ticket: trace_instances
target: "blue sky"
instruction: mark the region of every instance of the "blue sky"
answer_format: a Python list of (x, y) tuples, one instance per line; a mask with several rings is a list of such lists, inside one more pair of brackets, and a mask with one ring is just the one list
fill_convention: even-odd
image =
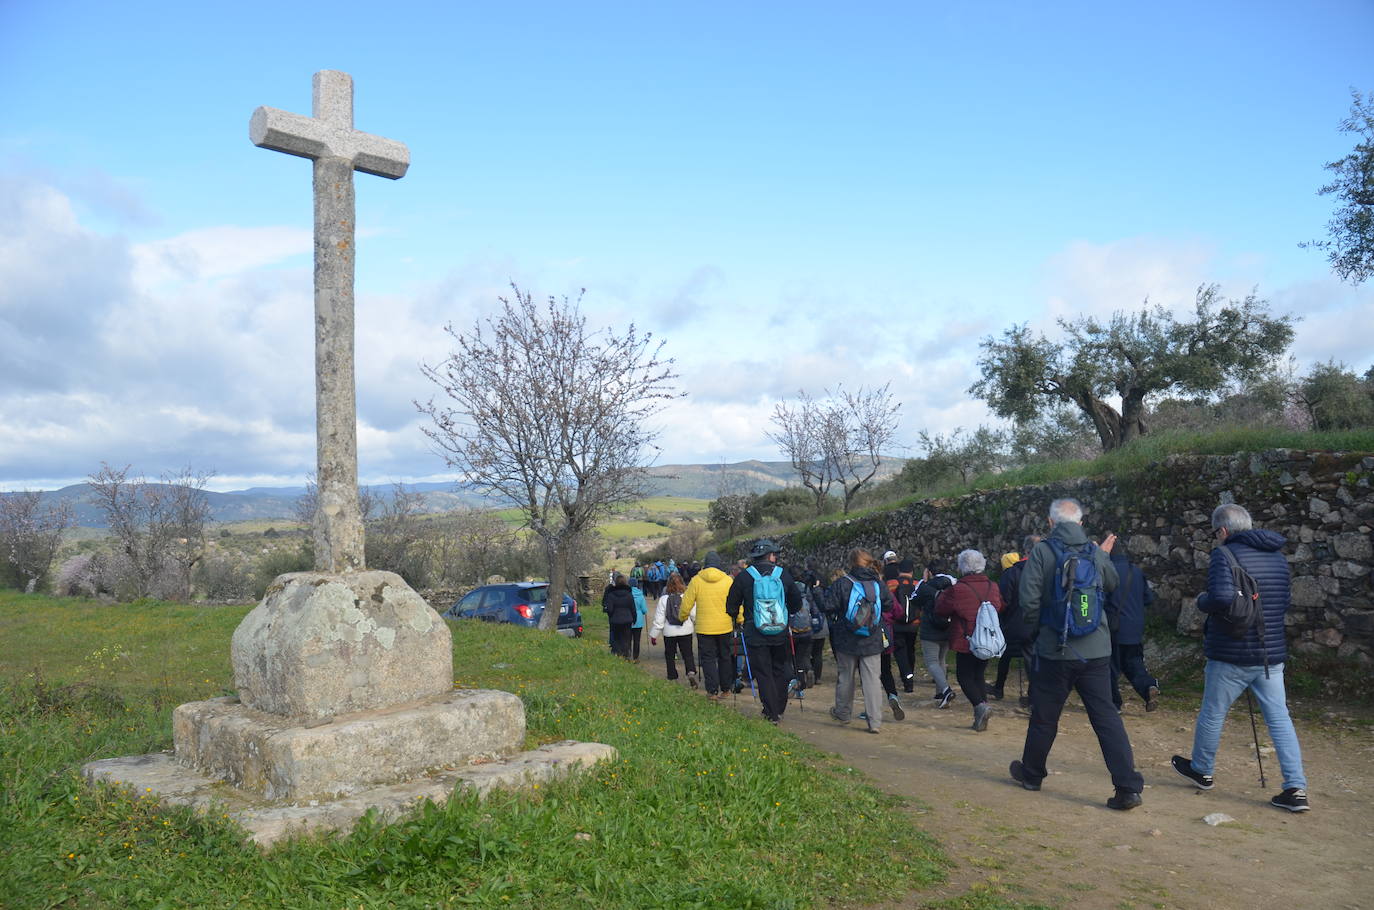
[(588, 290), (583, 304), (594, 325), (637, 325), (666, 340), (688, 396), (664, 417), (664, 462), (778, 457), (763, 433), (774, 401), (804, 388), (889, 382), (903, 405), (901, 440), (988, 420), (984, 405), (967, 397), (979, 339), (1020, 320), (1052, 331), (1055, 317), (1137, 308), (1144, 299), (1185, 308), (1199, 284), (1218, 282), (1229, 297), (1257, 290), (1276, 310), (1303, 316), (1293, 350), (1301, 367), (1333, 356), (1365, 369), (1374, 359), (1367, 326), (1374, 325), (1374, 289), (1337, 283), (1320, 253), (1296, 244), (1322, 235), (1332, 205), (1314, 193), (1353, 139), (1336, 131), (1354, 88), (1374, 90), (1374, 4), (1365, 2), (1161, 4), (890, 3), (448, 4), (121, 3), (8, 0), (0, 5), (0, 315), (6, 380), (0, 390), (0, 488), (48, 487), (83, 477), (107, 461), (153, 475), (189, 464), (218, 472), (216, 488), (296, 482), (314, 466), (309, 164), (250, 145), (247, 118), (258, 104), (309, 114), (311, 73), (327, 67), (354, 75), (356, 127), (408, 143), (412, 169), (398, 182), (358, 174), (358, 341), (360, 474), (372, 482), (443, 476), (412, 403), (432, 393), (416, 367), (448, 352), (442, 325), (471, 326), (513, 280), (539, 296)]

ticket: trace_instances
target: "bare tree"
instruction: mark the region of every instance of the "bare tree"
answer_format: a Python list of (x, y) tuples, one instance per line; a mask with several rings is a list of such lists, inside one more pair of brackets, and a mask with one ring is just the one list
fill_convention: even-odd
[(749, 491), (743, 475), (737, 472), (730, 472), (722, 460), (717, 473), (716, 498), (710, 504), (708, 512), (708, 525), (712, 528), (725, 531), (732, 538), (745, 528), (758, 522), (757, 495)]
[[(318, 489), (315, 472), (309, 472), (306, 479), (305, 492), (294, 500), (292, 506), (292, 514), (300, 523), (313, 527), (318, 506)], [(369, 521), (378, 507), (378, 498), (369, 487), (360, 485), (358, 489), (358, 501), (361, 520), (365, 523)]]
[(175, 474), (163, 474), (160, 483), (150, 483), (144, 477), (129, 478), (129, 465), (118, 470), (103, 462), (101, 470), (88, 478), (98, 506), (104, 513), (116, 546), (128, 568), (135, 595), (141, 597), (156, 593), (185, 600), (189, 598), (191, 570), (204, 554), (206, 528), (210, 520), (210, 509), (204, 493), (205, 485), (214, 474), (186, 468)]
[(442, 528), (436, 535), (434, 553), (437, 575), (445, 582), (460, 586), (479, 583), (494, 572), (510, 563), (512, 554), (519, 548), (520, 542), (516, 533), (495, 512), (488, 510), (464, 509), (445, 515), (442, 520)]
[(817, 515), (823, 514), (835, 478), (823, 447), (824, 403), (813, 400), (806, 391), (801, 390), (795, 403), (784, 401), (777, 403), (771, 420), (775, 429), (766, 433), (778, 446), (799, 476), (802, 484), (814, 496)]
[(840, 386), (820, 399), (813, 399), (806, 391), (800, 391), (797, 403), (781, 402), (776, 405), (772, 421), (775, 429), (768, 434), (790, 460), (804, 485), (814, 496), (818, 515), (824, 513), (831, 487), (838, 484), (843, 491), (843, 512), (847, 514), (857, 493), (875, 477), (882, 462), (883, 450), (889, 448), (895, 439), (900, 403), (893, 400), (889, 385), (870, 389), (861, 386), (852, 392)]
[[(423, 364), (422, 371), (451, 402), (416, 404), (434, 423), (424, 430), (449, 465), (463, 472), (466, 479), (520, 506), (527, 525), (544, 544), (553, 604), (565, 589), (569, 555), (615, 506), (641, 498), (646, 475), (643, 468), (659, 432), (649, 422), (676, 393), (671, 359), (662, 358), (662, 343), (631, 326), (620, 332), (589, 330), (576, 300), (549, 298), (542, 307), (513, 284), (513, 298), (501, 298), (502, 310), (465, 333), (446, 326), (458, 348), (438, 365)], [(539, 627), (550, 630), (556, 627), (557, 611), (545, 610)]]
[(425, 529), (421, 519), (424, 509), (424, 496), (417, 491), (409, 490), (399, 481), (393, 484), (391, 497), (383, 501), (378, 518), (368, 524), (366, 538), (366, 562), (368, 566), (398, 573), (412, 586), (421, 587), (428, 585), (430, 571)]
[(71, 504), (64, 501), (44, 504), (42, 494), (36, 490), (0, 495), (0, 575), (8, 584), (30, 593), (42, 588), (46, 583), (63, 534), (74, 522)]

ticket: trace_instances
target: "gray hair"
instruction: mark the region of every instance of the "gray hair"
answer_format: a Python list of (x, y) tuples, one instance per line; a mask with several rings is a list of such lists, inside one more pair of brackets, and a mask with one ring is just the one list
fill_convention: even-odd
[(1218, 506), (1213, 512), (1211, 518), (1211, 525), (1213, 529), (1225, 528), (1229, 534), (1249, 530), (1254, 526), (1250, 513), (1242, 506), (1232, 503), (1227, 503)]
[(959, 575), (964, 575), (983, 572), (986, 567), (986, 560), (983, 554), (975, 549), (966, 549), (957, 555), (957, 564)]
[(1049, 508), (1049, 519), (1052, 523), (1057, 524), (1064, 521), (1081, 524), (1083, 516), (1083, 509), (1081, 503), (1073, 498), (1061, 498), (1053, 501)]
[(1023, 540), (1023, 544), (1021, 554), (1023, 557), (1029, 555), (1030, 551), (1034, 548), (1036, 544), (1042, 540), (1041, 535), (1035, 534), (1027, 534)]

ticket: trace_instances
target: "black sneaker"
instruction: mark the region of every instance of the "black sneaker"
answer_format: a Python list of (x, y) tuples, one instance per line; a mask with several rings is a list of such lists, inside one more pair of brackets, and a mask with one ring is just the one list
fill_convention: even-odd
[(1191, 782), (1197, 789), (1206, 791), (1212, 789), (1214, 785), (1213, 776), (1200, 774), (1193, 769), (1190, 759), (1175, 754), (1171, 760), (1171, 765), (1176, 772)]
[(1040, 782), (1032, 782), (1028, 777), (1022, 763), (1018, 760), (1013, 760), (1010, 764), (1009, 771), (1011, 777), (1021, 785), (1023, 789), (1030, 791), (1038, 791), (1042, 788)]
[(894, 694), (888, 696), (888, 701), (894, 717), (896, 721), (901, 721), (905, 719), (905, 712), (899, 702), (898, 697)]
[(1118, 787), (1114, 796), (1109, 798), (1106, 802), (1107, 807), (1119, 811), (1125, 811), (1139, 807), (1142, 803), (1141, 794)]
[(1158, 698), (1160, 694), (1160, 688), (1156, 685), (1151, 685), (1148, 690), (1145, 708), (1147, 712), (1154, 712), (1158, 707)]
[(1308, 812), (1310, 808), (1305, 788), (1287, 788), (1270, 800), (1270, 804), (1277, 808), (1285, 809), (1291, 812)]
[(847, 718), (840, 716), (836, 709), (832, 706), (829, 710), (829, 714), (834, 720), (843, 725), (846, 725), (851, 721)]
[(939, 703), (937, 707), (945, 710), (955, 698), (955, 694), (952, 688), (946, 688), (943, 693), (939, 696)]
[(1000, 687), (989, 687), (987, 691), (988, 698), (989, 697), (996, 700), (1004, 700), (1004, 690)]
[(988, 724), (988, 719), (991, 712), (991, 706), (986, 703), (982, 703), (974, 707), (972, 729), (977, 732), (981, 732), (986, 731)]

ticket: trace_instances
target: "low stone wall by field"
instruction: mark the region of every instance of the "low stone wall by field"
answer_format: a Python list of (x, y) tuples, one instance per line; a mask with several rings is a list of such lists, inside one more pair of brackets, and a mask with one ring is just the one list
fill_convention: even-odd
[(1172, 456), (1130, 476), (1085, 478), (1067, 482), (974, 493), (953, 499), (922, 501), (893, 511), (814, 526), (779, 539), (784, 564), (791, 565), (813, 555), (827, 568), (844, 565), (848, 549), (860, 545), (879, 555), (889, 548), (920, 563), (936, 558), (952, 567), (956, 553), (968, 547), (982, 551), (993, 568), (1003, 552), (1020, 550), (1024, 534), (1046, 530), (1048, 505), (1052, 499), (1071, 495), (1084, 505), (1086, 531), (1097, 540), (1112, 531), (1154, 585), (1157, 597), (1152, 609), (1187, 633), (1200, 633), (1202, 620), (1192, 601), (1203, 586), (1212, 543), (1209, 514), (1218, 503), (1234, 501), (1250, 510), (1257, 526), (1277, 531), (1290, 539), (1286, 551), (1293, 573), (1293, 607), (1288, 616), (1290, 643), (1301, 652), (1326, 652), (1374, 663), (1374, 455), (1280, 450), (1230, 456)]

